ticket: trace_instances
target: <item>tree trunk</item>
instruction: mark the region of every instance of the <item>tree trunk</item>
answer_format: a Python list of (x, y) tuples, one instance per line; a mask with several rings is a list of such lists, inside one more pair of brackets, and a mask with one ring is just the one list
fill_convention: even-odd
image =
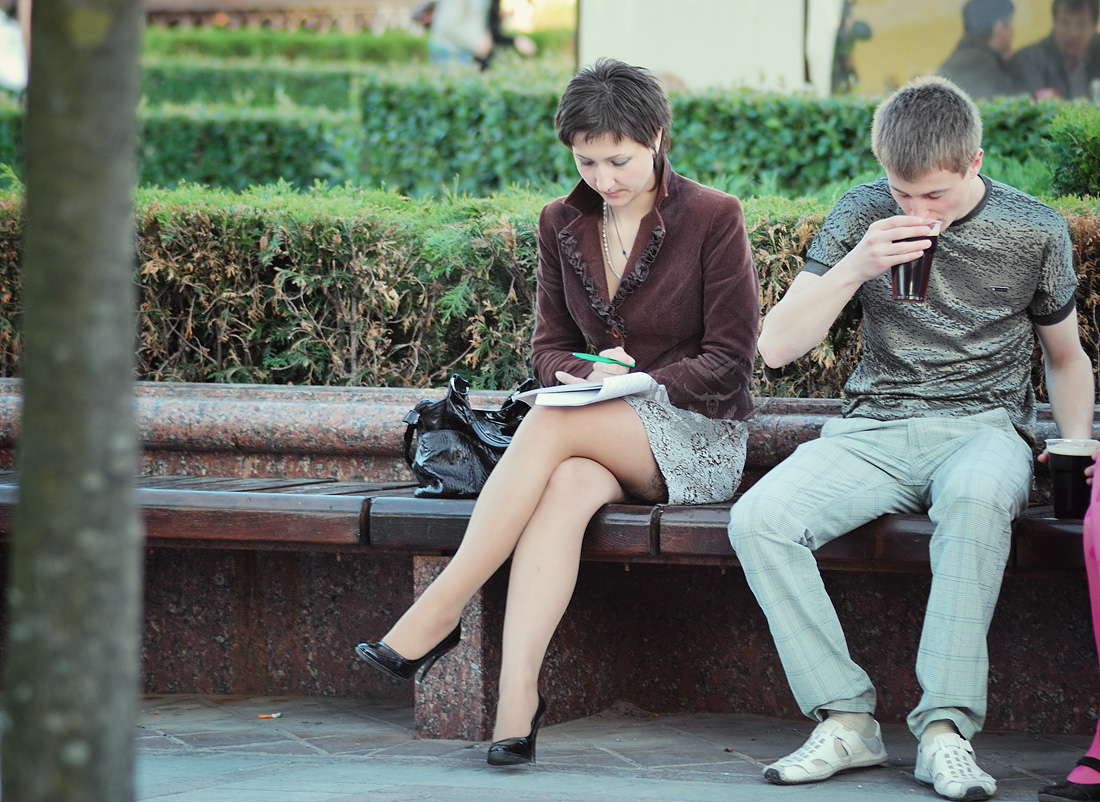
[(138, 0), (35, 0), (25, 130), (26, 204), (23, 263), (24, 411), (19, 453), (21, 490), (12, 543), (7, 651), (3, 678), (6, 727), (2, 745), (2, 795), (6, 802), (133, 799), (133, 744), (139, 673), (143, 538), (133, 493), (138, 451), (132, 400), (135, 302), (132, 191), (136, 174), (136, 119), (142, 15)]

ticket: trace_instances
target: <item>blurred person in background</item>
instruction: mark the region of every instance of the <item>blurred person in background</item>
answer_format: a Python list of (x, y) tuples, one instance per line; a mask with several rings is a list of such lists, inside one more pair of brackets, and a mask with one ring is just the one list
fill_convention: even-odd
[(521, 35), (513, 37), (503, 34), (500, 0), (436, 0), (430, 22), (429, 51), (433, 63), (442, 66), (478, 66), (483, 70), (488, 69), (497, 47), (514, 47), (521, 55), (532, 56), (538, 49), (529, 37)]
[(938, 74), (951, 80), (976, 100), (1000, 96), (1019, 94), (1025, 91), (1022, 81), (1009, 65), (1012, 52), (1014, 6), (1011, 0), (969, 0), (963, 8), (963, 35), (954, 51), (938, 70)]
[(1038, 99), (1060, 98), (1069, 99), (1091, 97), (1091, 83), (1100, 80), (1100, 36), (1097, 32), (1097, 23), (1100, 16), (1100, 0), (1054, 0), (1052, 7), (1053, 31), (1045, 39), (1021, 49), (1012, 60), (1012, 67), (1020, 76), (1027, 91)]

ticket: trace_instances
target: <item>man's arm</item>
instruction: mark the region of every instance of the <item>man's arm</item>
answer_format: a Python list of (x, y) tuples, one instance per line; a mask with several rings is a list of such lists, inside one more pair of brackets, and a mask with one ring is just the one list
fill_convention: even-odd
[(897, 241), (903, 238), (919, 236), (928, 232), (928, 223), (921, 218), (906, 216), (897, 216), (873, 222), (858, 244), (834, 266), (821, 276), (804, 271), (799, 273), (782, 298), (765, 316), (758, 342), (758, 349), (765, 363), (771, 368), (779, 368), (804, 355), (822, 339), (848, 302), (863, 283), (884, 273), (892, 266), (920, 257), (924, 247), (913, 248), (918, 243)]
[(1053, 416), (1060, 436), (1067, 438), (1092, 438), (1095, 390), (1092, 364), (1081, 346), (1078, 329), (1077, 315), (1075, 309), (1067, 318), (1053, 325), (1035, 327), (1043, 353), (1046, 383)]

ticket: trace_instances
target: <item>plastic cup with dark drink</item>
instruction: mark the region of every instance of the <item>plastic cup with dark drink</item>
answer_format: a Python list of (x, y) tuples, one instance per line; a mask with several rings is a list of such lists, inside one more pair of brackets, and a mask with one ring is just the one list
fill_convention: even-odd
[(929, 233), (924, 235), (896, 240), (902, 242), (912, 242), (930, 240), (931, 244), (920, 257), (911, 261), (892, 266), (892, 297), (894, 301), (907, 302), (924, 302), (926, 295), (933, 257), (937, 245), (940, 228), (940, 221), (930, 221), (931, 225)]
[(1083, 471), (1094, 461), (1094, 456), (1100, 446), (1100, 441), (1089, 439), (1072, 439), (1059, 438), (1047, 440), (1048, 464), (1052, 473), (1054, 514), (1056, 518), (1082, 519), (1090, 503), (1090, 489)]

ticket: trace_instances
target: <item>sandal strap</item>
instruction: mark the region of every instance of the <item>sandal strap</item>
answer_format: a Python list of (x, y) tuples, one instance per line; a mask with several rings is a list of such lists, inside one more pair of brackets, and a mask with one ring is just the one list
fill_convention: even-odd
[(1100, 759), (1089, 755), (1085, 755), (1077, 761), (1077, 765), (1084, 766), (1100, 772)]

